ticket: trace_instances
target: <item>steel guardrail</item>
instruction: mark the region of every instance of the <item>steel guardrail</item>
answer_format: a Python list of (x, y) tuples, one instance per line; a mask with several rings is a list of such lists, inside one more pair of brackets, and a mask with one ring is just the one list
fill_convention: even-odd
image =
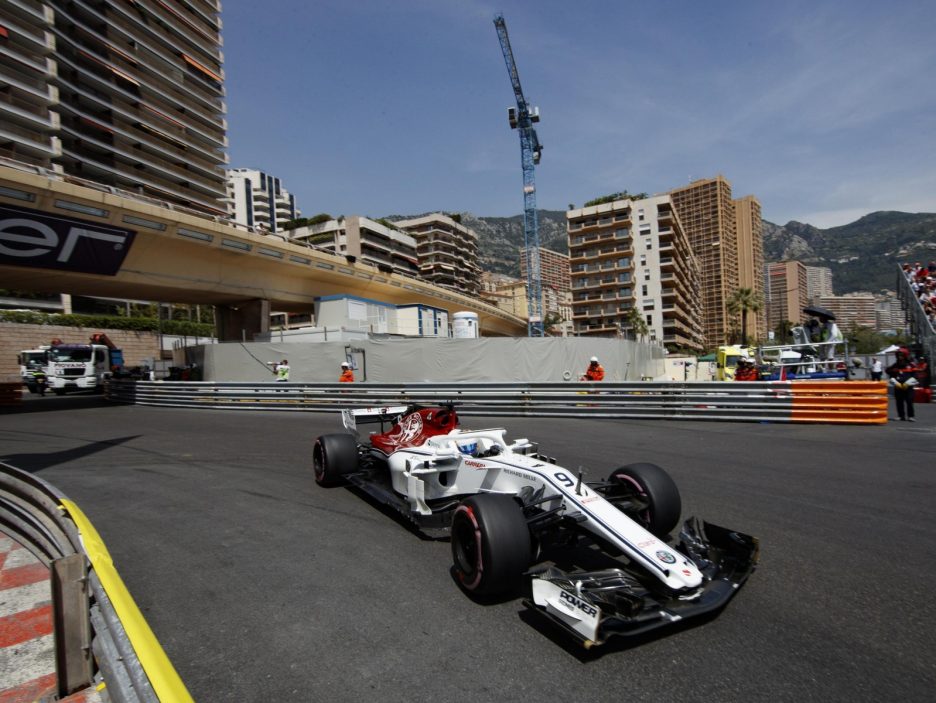
[[(185, 702), (193, 700), (143, 617), (113, 565), (110, 555), (93, 525), (77, 506), (51, 485), (35, 476), (0, 461), (0, 527), (50, 569), (50, 577), (53, 581), (53, 607), (56, 613), (56, 675), (60, 698), (90, 686), (104, 687), (109, 700), (121, 703)], [(64, 562), (72, 572), (72, 590), (79, 588), (83, 591), (63, 604), (53, 580)], [(60, 627), (63, 622), (72, 632), (63, 633)]]
[(887, 386), (884, 382), (848, 381), (561, 383), (421, 383), (392, 384), (374, 383), (233, 383), (120, 380), (107, 383), (106, 398), (115, 402), (153, 406), (239, 410), (313, 411), (332, 412), (351, 407), (370, 407), (386, 405), (456, 403), (461, 415), (654, 419), (688, 419), (763, 422), (810, 422), (864, 424), (878, 424), (887, 422)]
[(910, 282), (898, 264), (897, 282), (896, 286), (898, 297), (904, 310), (906, 311), (907, 323), (913, 336), (915, 337), (927, 359), (931, 381), (936, 372), (933, 368), (933, 361), (936, 356), (936, 331), (928, 318), (919, 298), (914, 292)]

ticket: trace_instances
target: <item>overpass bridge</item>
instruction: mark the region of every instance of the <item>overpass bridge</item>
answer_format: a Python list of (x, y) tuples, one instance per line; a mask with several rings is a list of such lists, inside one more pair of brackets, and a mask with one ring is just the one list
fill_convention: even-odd
[(468, 296), (406, 276), (380, 271), (374, 266), (289, 241), (277, 235), (261, 235), (223, 219), (37, 167), (4, 160), (0, 162), (0, 285), (7, 289), (217, 306), (218, 335), (221, 340), (236, 340), (269, 330), (269, 311), (310, 312), (317, 297), (348, 294), (395, 304), (423, 304), (454, 311), (476, 312), (483, 336), (526, 336), (526, 321)]

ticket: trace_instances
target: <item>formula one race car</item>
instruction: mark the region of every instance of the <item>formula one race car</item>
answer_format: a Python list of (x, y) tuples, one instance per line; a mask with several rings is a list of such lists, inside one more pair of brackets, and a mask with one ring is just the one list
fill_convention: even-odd
[[(477, 595), (508, 593), (516, 589), (525, 575), (532, 579), (532, 600), (524, 601), (580, 639), (586, 647), (603, 643), (612, 635), (633, 635), (722, 607), (755, 569), (759, 542), (753, 537), (694, 519), (686, 520), (675, 548), (664, 541), (680, 520), (681, 500), (672, 478), (655, 464), (637, 463), (615, 469), (606, 480), (591, 482), (562, 467), (526, 439), (505, 440), (506, 429), (461, 430), (453, 405), (438, 407), (403, 406), (346, 410), (342, 414), (347, 433), (321, 435), (315, 442), (313, 456), (315, 479), (323, 487), (349, 482), (384, 504), (392, 506), (430, 537), (450, 534), (454, 575), (464, 590)], [(589, 548), (587, 563), (596, 564), (596, 552), (601, 560), (597, 571), (573, 567), (567, 572), (546, 561), (551, 549)], [(379, 423), (381, 431), (359, 440), (357, 424)]]

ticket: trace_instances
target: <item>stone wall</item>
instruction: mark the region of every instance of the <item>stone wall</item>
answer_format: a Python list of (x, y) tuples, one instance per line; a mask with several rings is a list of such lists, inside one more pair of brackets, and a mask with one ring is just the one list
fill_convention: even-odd
[(65, 343), (89, 343), (92, 334), (103, 332), (111, 339), (116, 346), (122, 349), (126, 366), (142, 365), (145, 360), (152, 360), (158, 356), (159, 336), (157, 332), (141, 332), (95, 328), (89, 328), (0, 322), (0, 381), (19, 380), (19, 366), (17, 362), (17, 355), (21, 350), (36, 348), (41, 345), (48, 345), (53, 338), (59, 338)]

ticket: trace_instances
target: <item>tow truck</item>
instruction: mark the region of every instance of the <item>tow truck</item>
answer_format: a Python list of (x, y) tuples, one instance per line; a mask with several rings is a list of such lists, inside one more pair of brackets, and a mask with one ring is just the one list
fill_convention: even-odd
[[(45, 369), (48, 386), (57, 396), (70, 391), (87, 390), (95, 391), (103, 389), (104, 381), (112, 376), (122, 374), (124, 365), (123, 353), (104, 333), (94, 333), (87, 344), (76, 344), (54, 343), (44, 350), (46, 356)], [(19, 353), (22, 359), (25, 354), (36, 350), (30, 350)]]

